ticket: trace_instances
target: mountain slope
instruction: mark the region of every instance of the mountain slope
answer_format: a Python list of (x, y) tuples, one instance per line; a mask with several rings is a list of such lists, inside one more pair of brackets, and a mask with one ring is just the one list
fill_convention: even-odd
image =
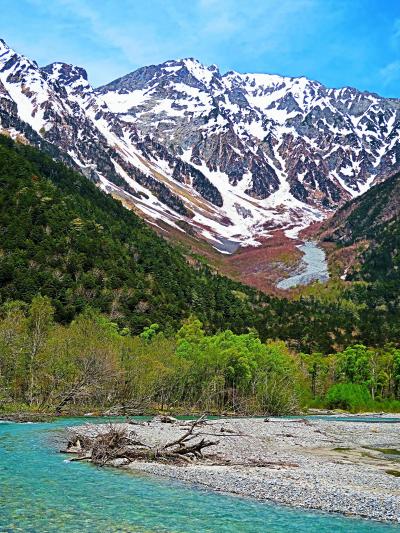
[[(121, 198), (154, 223), (161, 219), (182, 232), (176, 223), (183, 219), (193, 224), (193, 210), (204, 214), (201, 223), (208, 217), (217, 220), (222, 218), (214, 204), (220, 204), (219, 193), (201, 173), (168, 154), (163, 147), (151, 142), (152, 149), (156, 149), (169, 160), (174, 172), (174, 179), (169, 179), (156, 167), (146, 159), (146, 143), (140, 140), (135, 127), (127, 122), (123, 123), (109, 111), (105, 103), (97, 98), (88, 82), (86, 72), (82, 69), (57, 62), (42, 69), (34, 62), (14, 52), (4, 42), (0, 40), (0, 116), (2, 128), (15, 137), (25, 139), (43, 148), (41, 141), (46, 141), (61, 150), (65, 162), (69, 159), (80, 172), (99, 184), (101, 188)], [(27, 136), (26, 131), (36, 133)], [(214, 201), (203, 200), (203, 196)]]
[(323, 225), (321, 231), (321, 236), (324, 241), (336, 243), (339, 248), (337, 255), (341, 257), (352, 257), (351, 263), (346, 266), (343, 273), (343, 278), (351, 280), (380, 281), (388, 282), (398, 280), (400, 275), (400, 173), (397, 173), (384, 182), (373, 187), (362, 196), (346, 204), (336, 212), (334, 216)]
[(142, 133), (150, 133), (168, 148), (204, 170), (206, 174), (255, 198), (262, 200), (276, 196), (279, 201), (292, 202), (295, 207), (297, 201), (324, 208), (336, 207), (342, 201), (365, 191), (377, 176), (381, 178), (390, 174), (399, 163), (400, 102), (350, 88), (328, 89), (319, 83), (305, 78), (292, 78), (263, 74), (243, 74), (231, 72), (221, 75), (216, 66), (205, 67), (193, 59), (183, 59), (140, 69), (97, 90), (97, 94), (102, 95), (111, 110), (126, 120), (132, 121)]
[(173, 61), (140, 69), (97, 90), (92, 89), (84, 69), (58, 62), (40, 69), (35, 62), (15, 52), (0, 40), (0, 126), (15, 138), (25, 139), (67, 163), (94, 181), (104, 190), (117, 197), (161, 231), (188, 232), (196, 238), (204, 239), (223, 252), (232, 253), (239, 246), (258, 245), (277, 228), (284, 229), (288, 236), (295, 236), (300, 228), (324, 217), (343, 202), (367, 189), (374, 181), (384, 179), (400, 167), (399, 142), (400, 102), (348, 88), (339, 90), (329, 89), (305, 78), (287, 78), (269, 75), (228, 73), (221, 76), (216, 66), (205, 67), (193, 59)]
[(229, 328), (236, 332), (247, 332), (249, 328), (255, 328), (263, 339), (282, 339), (299, 351), (321, 351), (328, 353), (358, 341), (373, 345), (382, 345), (386, 342), (396, 342), (400, 325), (400, 298), (397, 281), (390, 293), (384, 285), (383, 292), (377, 284), (330, 299), (308, 297), (292, 301), (267, 296), (212, 272), (193, 256), (185, 257), (180, 250), (159, 237), (139, 218), (84, 177), (32, 147), (15, 143), (8, 137), (0, 136), (0, 306), (9, 300), (17, 299), (28, 302), (38, 293), (49, 296), (56, 308), (56, 320), (67, 323), (87, 305), (97, 308), (122, 326), (128, 326), (132, 333), (139, 333), (147, 325), (157, 321), (164, 330), (177, 329), (184, 318), (195, 313), (204, 323), (207, 331), (213, 332)]
[(17, 144), (7, 137), (0, 137), (0, 304), (9, 299), (20, 299), (28, 302), (39, 292), (52, 298), (57, 310), (57, 320), (70, 321), (86, 304), (95, 307), (136, 332), (155, 321), (166, 327), (176, 327), (186, 315), (195, 312), (213, 329), (226, 326), (245, 331), (255, 318), (252, 302), (259, 298), (255, 292), (225, 278), (213, 275), (203, 265), (190, 266), (181, 252), (159, 237), (134, 214), (124, 208), (121, 204), (97, 189), (89, 180), (31, 147)]

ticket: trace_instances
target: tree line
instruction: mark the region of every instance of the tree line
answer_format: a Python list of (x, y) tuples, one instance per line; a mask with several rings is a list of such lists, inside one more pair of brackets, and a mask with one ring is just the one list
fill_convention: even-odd
[(274, 415), (293, 414), (308, 406), (339, 408), (350, 410), (400, 409), (400, 350), (390, 345), (377, 350), (357, 343), (336, 354), (313, 353), (309, 354), (294, 352), (282, 341), (275, 339), (262, 342), (254, 329), (238, 335), (227, 329), (207, 335), (199, 318), (190, 316), (175, 333), (163, 331), (157, 323), (145, 327), (138, 336), (89, 307), (67, 325), (54, 322), (55, 309), (47, 296), (35, 296), (30, 305), (20, 301), (9, 301), (0, 309), (0, 408), (4, 410), (33, 409), (64, 413), (82, 412), (88, 408), (103, 411), (113, 408), (120, 412), (129, 412), (157, 410)]
[(56, 322), (66, 325), (79, 316), (87, 306), (97, 309), (121, 328), (127, 327), (134, 336), (140, 334), (144, 328), (156, 322), (166, 334), (173, 335), (189, 315), (194, 314), (200, 319), (208, 335), (228, 328), (237, 334), (247, 333), (249, 327), (254, 327), (262, 340), (277, 338), (285, 341), (291, 349), (310, 353), (340, 351), (350, 344), (356, 342), (372, 346), (381, 346), (389, 342), (398, 342), (400, 327), (400, 294), (397, 283), (358, 284), (336, 290), (332, 296), (321, 297), (324, 291), (319, 285), (313, 292), (294, 300), (269, 296), (215, 273), (204, 262), (193, 257), (188, 263), (189, 250), (174, 246), (159, 237), (136, 216), (86, 178), (34, 148), (16, 143), (0, 134), (0, 305), (9, 300), (20, 300), (28, 304), (39, 293), (50, 298)]

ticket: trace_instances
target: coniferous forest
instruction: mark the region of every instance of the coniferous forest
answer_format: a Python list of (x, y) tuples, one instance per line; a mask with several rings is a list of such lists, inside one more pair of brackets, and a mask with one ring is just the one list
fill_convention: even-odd
[(162, 240), (136, 216), (86, 178), (31, 147), (0, 136), (0, 404), (2, 409), (31, 408), (60, 412), (90, 408), (163, 409), (204, 410), (215, 412), (290, 414), (310, 405), (357, 410), (378, 408), (397, 409), (400, 396), (400, 351), (397, 344), (400, 322), (398, 284), (379, 278), (375, 281), (333, 285), (290, 300), (269, 296), (214, 273), (204, 262), (187, 261), (188, 251)]

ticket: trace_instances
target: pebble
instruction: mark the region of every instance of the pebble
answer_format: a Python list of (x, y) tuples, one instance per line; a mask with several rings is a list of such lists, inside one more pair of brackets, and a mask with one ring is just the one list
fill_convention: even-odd
[[(395, 458), (380, 457), (380, 453), (366, 448), (400, 448), (400, 424), (380, 424), (378, 429), (375, 423), (314, 420), (308, 425), (297, 420), (269, 418), (268, 424), (260, 418), (212, 420), (200, 428), (199, 432), (218, 433), (219, 444), (208, 449), (208, 453), (225, 461), (235, 462), (268, 461), (279, 464), (264, 467), (225, 465), (212, 465), (206, 460), (187, 467), (157, 463), (131, 463), (126, 467), (205, 486), (212, 490), (303, 508), (321, 510), (383, 521), (400, 522), (400, 478), (386, 474), (385, 470), (400, 470), (400, 461)], [(146, 426), (127, 426), (141, 440), (152, 446), (162, 445), (179, 437), (185, 430), (177, 422), (169, 424), (154, 421)], [(88, 433), (103, 431), (105, 426), (86, 426)], [(337, 450), (337, 448), (350, 448), (354, 451)], [(363, 453), (371, 453), (373, 458), (366, 457)]]

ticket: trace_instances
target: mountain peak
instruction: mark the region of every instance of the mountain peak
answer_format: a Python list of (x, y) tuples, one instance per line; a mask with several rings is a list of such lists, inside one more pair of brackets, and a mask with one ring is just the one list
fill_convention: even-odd
[[(332, 90), (304, 77), (287, 77), (274, 74), (228, 72), (222, 76), (215, 65), (208, 66), (193, 57), (172, 60), (156, 65), (144, 66), (96, 90), (91, 89), (84, 69), (60, 61), (40, 69), (22, 55), (9, 51), (0, 53), (0, 78), (5, 91), (16, 104), (13, 128), (21, 130), (20, 119), (72, 157), (74, 162), (107, 190), (115, 191), (119, 186), (148, 220), (162, 220), (174, 227), (179, 214), (192, 232), (209, 240), (218, 248), (227, 251), (240, 244), (251, 245), (259, 243), (258, 237), (270, 234), (273, 228), (282, 228), (294, 235), (296, 229), (324, 216), (347, 200), (367, 190), (374, 182), (383, 180), (400, 169), (400, 103), (350, 89)], [(6, 111), (0, 108), (0, 120), (9, 128), (10, 121), (1, 118), (10, 112), (9, 100), (2, 98)], [(2, 40), (0, 50), (9, 50)]]
[(10, 48), (4, 39), (0, 38), (0, 57), (2, 57), (4, 62), (4, 59), (12, 56), (13, 55), (17, 55), (15, 51)]
[(175, 59), (168, 60), (161, 64), (144, 66), (97, 89), (98, 92), (104, 94), (110, 91), (116, 91), (119, 93), (127, 93), (133, 90), (142, 90), (156, 85), (162, 80), (168, 82), (181, 82), (192, 86), (200, 84), (204, 86), (208, 87), (214, 77), (221, 77), (217, 65), (206, 66), (196, 59), (192, 57), (187, 58)]
[(21, 71), (34, 71), (38, 69), (38, 65), (36, 61), (29, 59), (25, 56), (18, 53), (9, 46), (4, 39), (0, 39), (0, 71), (5, 65), (7, 69), (15, 69)]
[(214, 75), (220, 76), (218, 66), (214, 64), (209, 66), (205, 65), (195, 58), (191, 57), (184, 58), (173, 60), (169, 60), (159, 66), (161, 70), (176, 75), (184, 68), (191, 75), (199, 81), (208, 85)]
[(48, 77), (54, 81), (58, 81), (65, 85), (71, 85), (79, 83), (84, 86), (88, 85), (88, 76), (86, 70), (80, 67), (71, 64), (67, 64), (62, 62), (54, 62), (40, 69), (42, 72), (46, 73)]
[(7, 43), (4, 39), (0, 38), (0, 54), (2, 54), (6, 52), (11, 52), (15, 53), (12, 49)]
[(212, 79), (215, 74), (219, 75), (219, 69), (214, 65), (212, 66), (213, 68), (208, 67), (204, 65), (196, 59), (192, 58), (187, 58), (182, 60), (183, 64), (193, 77), (194, 77), (199, 81), (208, 85)]

